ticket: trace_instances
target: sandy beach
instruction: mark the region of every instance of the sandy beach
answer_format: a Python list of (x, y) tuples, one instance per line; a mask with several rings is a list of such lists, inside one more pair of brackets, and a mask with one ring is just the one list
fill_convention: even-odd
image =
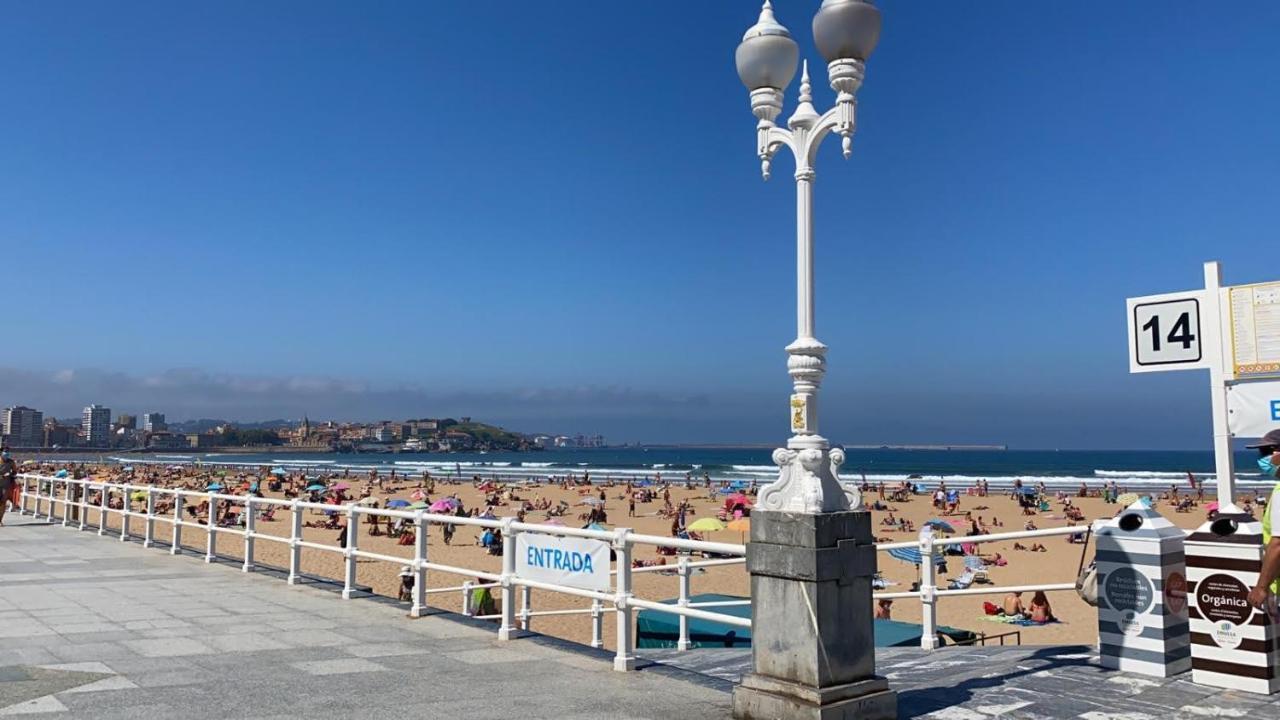
[[(1082, 513), (1081, 529), (1095, 518), (1112, 518), (1121, 507), (1096, 496), (1063, 498), (1048, 494), (1049, 509), (1027, 516), (1009, 494), (970, 495), (961, 490), (959, 506), (949, 515), (934, 508), (930, 494), (911, 495), (905, 500), (879, 500), (879, 490), (873, 485), (866, 503), (883, 502), (883, 509), (871, 510), (877, 542), (914, 541), (921, 526), (932, 518), (941, 518), (954, 526), (959, 541), (978, 523), (993, 533), (1023, 530), (1030, 523), (1041, 529), (1067, 526), (1065, 499)], [(657, 487), (655, 501), (636, 503), (635, 517), (628, 517), (627, 489), (622, 484), (585, 488), (555, 484), (500, 485), (495, 515), (514, 516), (521, 507), (542, 503), (570, 505), (563, 524), (582, 527), (590, 508), (580, 502), (605, 490), (608, 528), (627, 527), (643, 533), (670, 537), (673, 519), (661, 514), (664, 488), (673, 505), (689, 502), (688, 523), (721, 510), (723, 498), (699, 483), (689, 489), (681, 480)], [(1015, 628), (984, 620), (983, 601), (999, 603), (1004, 593), (994, 590), (992, 594), (945, 599), (939, 603), (939, 623), (990, 635), (1018, 630), (1022, 644), (1093, 643), (1096, 639), (1096, 612), (1070, 591), (1049, 593), (1058, 624)], [(992, 586), (1073, 582), (1080, 563), (1091, 560), (1095, 542), (1085, 547), (1057, 536), (1032, 540), (982, 543), (978, 552), (991, 560), (998, 554), (1006, 564), (987, 566)], [(265, 497), (285, 498), (285, 493), (268, 491), (268, 468), (259, 475), (227, 473), (194, 468), (163, 470), (151, 467), (127, 476), (118, 465), (73, 468), (71, 472), (111, 481), (202, 489), (215, 480), (242, 495), (252, 483), (259, 483)], [(433, 562), (499, 573), (502, 560), (477, 544), (481, 529), (459, 525), (450, 545), (444, 543), (442, 525), (434, 524), (428, 535), (428, 554)], [(409, 500), (415, 491), (432, 487), (422, 476), (385, 478), (380, 485), (355, 476), (330, 480), (350, 483), (350, 500), (367, 494), (383, 506), (392, 498)], [(744, 567), (739, 565), (700, 570), (692, 577), (692, 592), (747, 596), (749, 584)], [(590, 615), (534, 617), (530, 629), (581, 643), (591, 641)], [(385, 597), (398, 594), (400, 565), (363, 559), (358, 562), (358, 583)], [(677, 597), (675, 573), (635, 573), (636, 596), (654, 601)], [(484, 508), (487, 494), (478, 488), (480, 480), (456, 483), (436, 478), (429, 501), (454, 494), (469, 508)], [(917, 566), (878, 552), (879, 568), (891, 591), (907, 591), (918, 576)], [(359, 527), (358, 547), (362, 550), (408, 559), (414, 550), (364, 524)], [(302, 568), (306, 574), (339, 580), (343, 574), (343, 559), (340, 554), (303, 549)], [(1181, 528), (1192, 528), (1204, 522), (1203, 502), (1178, 513), (1166, 493), (1155, 495), (1156, 509)], [(589, 608), (589, 600), (534, 590), (530, 600), (533, 611)], [(258, 541), (254, 558), (259, 565), (288, 566), (288, 548), (279, 542)], [(893, 602), (892, 619), (919, 623), (920, 603), (912, 598)], [(338, 547), (339, 529), (303, 527), (303, 540)], [(289, 536), (288, 512), (278, 512), (273, 521), (258, 520), (258, 531), (281, 537)], [(218, 554), (231, 558), (242, 559), (243, 539), (222, 532), (218, 537)], [(181, 545), (203, 555), (207, 536), (202, 529), (184, 527)], [(455, 611), (461, 610), (461, 591), (429, 595), (428, 605)], [(432, 571), (428, 575), (428, 588), (453, 587), (473, 578)], [(946, 573), (939, 576), (939, 585), (963, 573), (961, 558), (950, 558)], [(734, 543), (744, 542), (743, 533), (725, 530), (703, 539)], [(650, 562), (663, 560), (655, 548), (639, 547), (638, 560)], [(614, 635), (612, 613), (605, 612), (605, 647), (612, 647)], [(526, 522), (546, 522), (546, 511), (526, 510)], [(157, 523), (157, 536), (167, 541), (171, 532), (169, 524)], [(326, 517), (319, 511), (305, 515), (306, 523), (322, 523)], [(107, 527), (118, 530), (119, 515), (108, 513)], [(140, 536), (143, 522), (135, 519), (130, 530)], [(86, 520), (96, 524), (99, 512), (91, 508)], [(1184, 498), (1189, 492), (1185, 481), (1178, 489)], [(46, 465), (40, 472), (51, 474), (58, 468)], [(1037, 542), (1043, 551), (1023, 550)], [(299, 475), (290, 481), (300, 485), (307, 481)], [(1101, 482), (1088, 490), (1101, 492)], [(898, 526), (903, 520), (915, 529)]]

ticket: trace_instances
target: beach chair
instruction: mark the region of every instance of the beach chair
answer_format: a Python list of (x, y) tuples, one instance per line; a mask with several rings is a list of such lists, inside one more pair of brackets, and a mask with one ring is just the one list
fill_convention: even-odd
[(979, 557), (975, 555), (965, 556), (964, 565), (966, 574), (972, 573), (974, 581), (986, 582), (990, 582), (989, 575), (984, 561)]
[(971, 569), (966, 569), (964, 573), (960, 576), (951, 580), (947, 589), (953, 590), (966, 589), (970, 587), (975, 580), (975, 572)]

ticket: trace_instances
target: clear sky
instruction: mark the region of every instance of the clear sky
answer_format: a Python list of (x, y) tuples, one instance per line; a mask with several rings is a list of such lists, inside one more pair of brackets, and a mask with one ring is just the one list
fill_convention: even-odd
[[(477, 416), (525, 431), (602, 432), (616, 441), (782, 441), (787, 434), (785, 346), (794, 336), (794, 196), (790, 158), (778, 159), (772, 181), (760, 181), (749, 101), (733, 70), (733, 49), (759, 12), (757, 2), (229, 2), (9, 2), (0, 29), (0, 264), (5, 302), (0, 404), (26, 403), (63, 417), (94, 401), (124, 412), (167, 411), (172, 418)], [(839, 442), (991, 442), (1023, 447), (1209, 447), (1207, 377), (1202, 373), (1127, 374), (1124, 298), (1199, 286), (1204, 259), (1223, 260), (1228, 284), (1275, 279), (1280, 203), (1279, 5), (1273, 2), (884, 2), (882, 43), (869, 63), (851, 162), (832, 141), (819, 155), (816, 200), (818, 336), (831, 347), (822, 398), (823, 433)], [(814, 65), (816, 103), (832, 102), (809, 28), (819, 0), (778, 0), (774, 7)]]

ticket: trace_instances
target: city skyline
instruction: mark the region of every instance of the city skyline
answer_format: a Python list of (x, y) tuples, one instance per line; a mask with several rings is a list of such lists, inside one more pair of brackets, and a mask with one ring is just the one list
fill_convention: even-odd
[[(90, 402), (186, 417), (241, 419), (469, 414), (512, 428), (584, 428), (624, 442), (785, 442), (789, 391), (782, 349), (793, 337), (794, 211), (788, 159), (762, 184), (750, 110), (733, 68), (733, 51), (759, 4), (557, 4), (552, 23), (542, 5), (229, 3), (199, 8), (147, 1), (118, 7), (74, 3), (15, 5), (0, 32), (0, 58), (13, 111), (0, 118), (6, 174), (0, 182), (0, 229), (13, 297), (41, 298), (39, 312), (12, 314), (5, 329), (23, 348), (0, 361), (0, 401), (71, 415)], [(1132, 378), (1126, 368), (1124, 298), (1198, 286), (1203, 260), (1221, 259), (1229, 285), (1275, 279), (1256, 257), (1280, 219), (1268, 189), (1280, 182), (1280, 147), (1268, 120), (1280, 111), (1269, 73), (1280, 6), (1246, 1), (1208, 23), (1199, 8), (1089, 2), (1052, 6), (1010, 2), (895, 5), (861, 91), (852, 160), (825, 147), (816, 184), (817, 336), (831, 348), (822, 393), (822, 433), (836, 443), (997, 443), (1030, 448), (1209, 448), (1207, 384), (1199, 372)], [(800, 29), (820, 3), (776, 2), (779, 21)], [(813, 63), (815, 102), (830, 104), (824, 67)], [(797, 35), (803, 58), (818, 58), (806, 31)]]

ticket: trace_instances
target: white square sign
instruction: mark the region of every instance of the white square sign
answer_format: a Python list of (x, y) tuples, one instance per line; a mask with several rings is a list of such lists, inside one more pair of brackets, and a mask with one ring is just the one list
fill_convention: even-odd
[(1204, 308), (1204, 290), (1180, 293), (1132, 298), (1127, 300), (1131, 372), (1146, 372), (1208, 368), (1209, 364), (1201, 331), (1201, 314)]

